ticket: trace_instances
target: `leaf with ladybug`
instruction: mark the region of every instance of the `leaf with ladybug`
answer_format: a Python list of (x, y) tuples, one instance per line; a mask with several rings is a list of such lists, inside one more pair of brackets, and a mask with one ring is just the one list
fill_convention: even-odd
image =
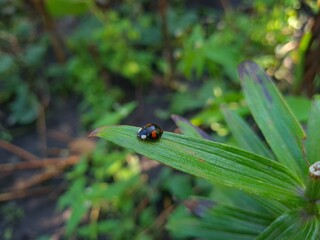
[(123, 125), (121, 126), (108, 126), (97, 129), (89, 135), (103, 138), (121, 146), (127, 148), (179, 170), (201, 177), (213, 182), (240, 189), (249, 193), (274, 199), (290, 204), (297, 205), (304, 201), (303, 197), (298, 194), (303, 187), (302, 183), (290, 169), (273, 160), (265, 158), (255, 154), (222, 144), (207, 140), (182, 135), (164, 131), (161, 138), (156, 141), (139, 141), (136, 134), (141, 130), (137, 127)]

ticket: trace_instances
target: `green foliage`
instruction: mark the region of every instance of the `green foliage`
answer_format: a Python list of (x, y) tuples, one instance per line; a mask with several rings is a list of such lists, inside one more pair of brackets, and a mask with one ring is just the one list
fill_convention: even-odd
[[(127, 239), (137, 235), (139, 239), (152, 239), (157, 236), (161, 238), (163, 230), (155, 225), (157, 217), (157, 212), (155, 205), (162, 201), (162, 191), (169, 193), (179, 200), (183, 200), (193, 193), (191, 176), (183, 175), (173, 175), (172, 170), (166, 169), (160, 172), (159, 177), (148, 185), (146, 175), (141, 170), (137, 156), (133, 155), (127, 151), (121, 151), (115, 150), (114, 146), (108, 145), (106, 146), (100, 142), (93, 155), (89, 157), (84, 158), (68, 176), (71, 185), (59, 200), (59, 209), (67, 208), (71, 211), (71, 215), (66, 225), (66, 236), (70, 237), (72, 236), (84, 239), (96, 239), (100, 236), (107, 236), (113, 239)], [(198, 194), (206, 194), (206, 188), (197, 183), (197, 188)]]
[[(246, 1), (239, 8), (213, 9), (192, 8), (179, 1), (172, 1), (167, 9), (150, 2), (125, 0), (120, 2), (105, 1), (49, 0), (44, 2), (49, 14), (54, 17), (65, 42), (69, 57), (65, 64), (54, 64), (51, 56), (52, 52), (46, 34), (42, 34), (40, 19), (27, 14), (34, 5), (27, 6), (23, 1), (1, 0), (0, 5), (0, 75), (0, 94), (1, 116), (5, 115), (7, 125), (32, 123), (38, 116), (42, 103), (46, 104), (50, 92), (54, 98), (76, 94), (81, 97), (80, 105), (84, 127), (96, 128), (105, 125), (116, 125), (137, 107), (132, 98), (137, 89), (153, 87), (152, 80), (170, 77), (172, 83), (167, 86), (176, 87), (170, 98), (169, 106), (161, 115), (167, 117), (173, 114), (196, 113), (190, 121), (176, 116), (175, 121), (185, 136), (165, 132), (161, 141), (153, 143), (140, 142), (135, 138), (137, 127), (110, 127), (100, 130), (97, 134), (175, 168), (206, 179), (213, 184), (165, 169), (149, 184), (137, 161), (137, 157), (126, 151), (118, 150), (114, 146), (99, 144), (93, 156), (87, 156), (68, 176), (70, 187), (60, 200), (60, 207), (69, 209), (71, 214), (66, 226), (66, 236), (72, 238), (95, 239), (106, 236), (115, 239), (129, 239), (136, 235), (138, 239), (164, 238), (163, 226), (158, 227), (163, 217), (159, 207), (166, 212), (166, 203), (172, 201), (186, 203), (191, 195), (205, 195), (205, 199), (195, 198), (196, 208), (190, 207), (191, 213), (179, 206), (168, 221), (167, 228), (174, 238), (233, 239), (272, 239), (278, 236), (288, 238), (295, 235), (301, 238), (315, 238), (319, 235), (317, 211), (313, 201), (307, 208), (306, 201), (316, 192), (305, 194), (305, 188), (309, 185), (304, 150), (308, 163), (319, 162), (319, 102), (317, 98), (311, 107), (310, 101), (302, 97), (286, 97), (287, 104), (265, 74), (249, 63), (241, 66), (241, 75), (244, 94), (240, 90), (236, 67), (243, 59), (254, 59), (278, 79), (285, 79), (291, 72), (291, 64), (298, 64), (295, 79), (295, 88), (299, 87), (304, 61), (304, 55), (311, 37), (308, 33), (303, 36), (298, 51), (287, 46), (295, 45), (294, 32), (301, 28), (296, 9), (299, 1)], [(229, 131), (237, 148), (209, 141), (211, 137), (190, 123), (202, 125), (211, 129), (221, 137), (214, 136), (215, 141), (222, 138), (224, 142)], [(261, 132), (254, 130), (240, 117), (249, 115), (250, 110)], [(304, 132), (296, 119), (307, 124), (307, 138), (304, 142)], [(10, 138), (1, 124), (0, 138)], [(280, 82), (282, 88), (291, 91), (288, 83)], [(71, 25), (64, 15), (76, 19)], [(161, 10), (165, 11), (166, 20), (162, 19)], [(181, 82), (185, 78), (198, 81)], [(8, 229), (8, 239), (12, 234), (12, 229)], [(316, 9), (315, 3), (311, 3), (312, 8)], [(169, 54), (174, 58), (172, 63)]]
[[(168, 222), (167, 227), (176, 239), (185, 239), (188, 237), (196, 237), (204, 239), (253, 239), (271, 223), (272, 219), (269, 215), (242, 209), (237, 207), (223, 206), (217, 206), (212, 209), (206, 211), (201, 221), (191, 216), (182, 208), (176, 210)], [(184, 228), (184, 232), (180, 230)]]
[(255, 133), (245, 121), (235, 113), (231, 111), (224, 107), (222, 109), (224, 116), (225, 119), (236, 141), (242, 149), (244, 149), (253, 153), (255, 153), (268, 158), (274, 159), (274, 157), (264, 143)]
[(108, 126), (97, 130), (97, 136), (105, 138), (119, 145), (124, 146), (144, 155), (180, 170), (206, 179), (210, 181), (241, 189), (250, 193), (255, 194), (269, 198), (275, 198), (280, 201), (284, 201), (288, 204), (296, 205), (303, 201), (303, 197), (296, 194), (303, 186), (299, 178), (298, 179), (288, 167), (282, 165), (277, 162), (225, 145), (197, 138), (189, 137), (183, 135), (166, 132), (158, 143), (146, 143), (141, 141), (137, 141), (135, 134), (139, 128), (128, 126)]
[[(68, 207), (71, 211), (71, 215), (66, 226), (66, 233), (68, 237), (74, 234), (87, 239), (96, 239), (101, 234), (106, 234), (116, 239), (124, 239), (132, 231), (136, 216), (138, 221), (139, 216), (133, 215), (135, 204), (138, 204), (137, 200), (147, 193), (144, 185), (145, 181), (143, 177), (138, 175), (140, 171), (137, 158), (128, 152), (111, 150), (110, 146), (107, 147), (101, 144), (91, 158), (87, 157), (82, 160), (73, 171), (68, 174), (71, 185), (66, 193), (59, 199), (59, 209)], [(86, 221), (87, 223), (83, 226), (78, 226), (84, 217), (90, 214), (91, 217)], [(124, 225), (121, 231), (114, 227), (121, 219)], [(134, 230), (138, 231), (138, 228)]]
[(202, 84), (204, 85), (194, 91), (190, 91), (192, 90), (186, 87), (182, 89), (179, 91), (175, 92), (171, 99), (170, 112), (173, 113), (177, 114), (181, 114), (185, 112), (190, 111), (201, 108), (202, 107), (206, 105), (206, 103), (212, 101), (212, 89), (218, 84), (216, 84), (212, 81), (207, 81)]
[(19, 207), (18, 207), (16, 203), (12, 202), (11, 202), (7, 204), (6, 204), (0, 209), (0, 213), (2, 217), (2, 228), (0, 231), (0, 235), (1, 239), (5, 240), (9, 240), (13, 239), (14, 233), (16, 229), (15, 223), (22, 219), (24, 215), (24, 214), (23, 210)]
[(310, 164), (312, 164), (318, 161), (319, 161), (320, 151), (319, 147), (318, 146), (320, 139), (320, 130), (318, 127), (320, 123), (320, 117), (319, 119), (320, 111), (320, 97), (318, 94), (315, 98), (310, 114), (307, 126), (308, 126), (307, 130), (306, 149), (307, 158)]
[(116, 11), (109, 11), (106, 15), (104, 20), (106, 23), (103, 28), (94, 33), (94, 42), (96, 42), (99, 53), (101, 57), (101, 64), (111, 71), (121, 75), (130, 80), (135, 84), (142, 84), (150, 81), (152, 77), (152, 73), (151, 64), (155, 61), (154, 56), (151, 51), (140, 50), (135, 47), (141, 39), (142, 34), (129, 18), (120, 17)]
[[(180, 237), (191, 237), (227, 239), (233, 238), (242, 239), (269, 239), (290, 238), (297, 235), (299, 239), (319, 239), (319, 211), (317, 202), (319, 198), (319, 188), (308, 191), (313, 186), (318, 186), (319, 178), (308, 177), (308, 161), (303, 154), (305, 133), (286, 103), (268, 76), (254, 63), (247, 61), (241, 64), (239, 70), (246, 101), (253, 116), (267, 142), (269, 149), (254, 135), (249, 136), (248, 143), (255, 144), (253, 140), (257, 141), (256, 148), (244, 143), (245, 148), (251, 151), (259, 151), (263, 156), (200, 138), (165, 132), (159, 142), (146, 142), (137, 140), (135, 134), (138, 128), (129, 126), (107, 126), (96, 130), (90, 135), (101, 137), (110, 141), (156, 160), (177, 169), (206, 179), (212, 182), (239, 189), (240, 193), (226, 191), (226, 195), (232, 199), (247, 195), (254, 204), (242, 208), (240, 202), (233, 203), (219, 202), (212, 208), (208, 207), (203, 216), (198, 219), (191, 215), (182, 213), (183, 217), (175, 216), (169, 221), (168, 228), (176, 235)], [(237, 124), (247, 130), (245, 123), (233, 114), (225, 110), (225, 115), (229, 124)], [(314, 121), (320, 117), (317, 111), (318, 105), (316, 100), (311, 111), (308, 132), (313, 131), (309, 129), (315, 127)], [(314, 145), (317, 137), (311, 133), (310, 147), (306, 148), (307, 156), (314, 157), (314, 151), (319, 151), (319, 145)], [(244, 141), (239, 134), (246, 134), (233, 127), (231, 129), (238, 141)], [(197, 201), (199, 207), (202, 201)]]
[(256, 11), (252, 14), (244, 14), (236, 9), (231, 9), (229, 13), (224, 15), (220, 15), (218, 20), (216, 20), (218, 13), (214, 13), (208, 16), (210, 25), (206, 26), (198, 24), (193, 27), (191, 32), (186, 38), (183, 44), (183, 48), (179, 64), (179, 68), (184, 74), (190, 78), (194, 72), (196, 77), (200, 77), (207, 73), (212, 77), (217, 79), (225, 77), (235, 82), (238, 82), (237, 74), (235, 69), (241, 60), (254, 57), (265, 66), (272, 66), (277, 65), (280, 59), (274, 58), (274, 50), (277, 45), (285, 44), (292, 39), (292, 35), (295, 30), (297, 22), (297, 16), (294, 9), (298, 1), (285, 2), (287, 3), (271, 1), (269, 3), (261, 1), (254, 1), (252, 6)]
[(269, 77), (257, 67), (257, 65), (244, 63), (239, 69), (239, 73), (242, 83), (246, 101), (254, 117), (266, 140), (276, 156), (279, 162), (283, 163), (300, 176), (304, 176), (307, 168), (305, 160), (303, 157), (303, 150), (302, 141), (305, 137), (305, 134), (302, 128), (284, 101), (281, 95), (273, 84)]
[(0, 23), (0, 87), (0, 104), (5, 106), (1, 109), (7, 113), (6, 124), (10, 125), (17, 124), (27, 124), (32, 122), (38, 117), (41, 98), (40, 100), (39, 96), (41, 91), (46, 91), (46, 84), (43, 80), (41, 69), (43, 65), (43, 60), (48, 48), (48, 42), (46, 36), (39, 37), (34, 23), (30, 22), (28, 15), (20, 13), (23, 5), (19, 2), (0, 1), (0, 17), (5, 20)]
[[(293, 33), (299, 28), (300, 24), (297, 14), (296, 9), (298, 1), (288, 1), (284, 2), (268, 1), (245, 2), (241, 8), (231, 8), (224, 14), (218, 11), (212, 11), (206, 15), (205, 24), (199, 21), (190, 28), (190, 34), (186, 34), (177, 55), (178, 65), (178, 72), (180, 72), (189, 79), (201, 79), (209, 77), (214, 82), (224, 86), (221, 100), (230, 103), (229, 97), (223, 94), (232, 95), (239, 99), (233, 99), (231, 103), (236, 103), (240, 105), (238, 110), (243, 115), (249, 113), (240, 106), (243, 99), (241, 95), (234, 92), (235, 86), (239, 84), (238, 76), (236, 70), (237, 65), (242, 61), (246, 59), (254, 59), (279, 79), (289, 79), (291, 70), (281, 62), (285, 59), (296, 58), (296, 52), (291, 49), (286, 50), (286, 45), (290, 45), (294, 43)], [(209, 126), (220, 135), (225, 135), (226, 131), (222, 127), (212, 125), (223, 120), (219, 107), (215, 100), (212, 102), (209, 96), (206, 100), (201, 101), (206, 103), (198, 115), (193, 118), (192, 122), (198, 126), (201, 125)], [(197, 108), (198, 98), (194, 96), (191, 98), (184, 97), (184, 103), (180, 105), (180, 111), (173, 111), (174, 113), (181, 114), (192, 109)], [(298, 114), (298, 118), (306, 119), (305, 108), (300, 108)], [(177, 100), (183, 101), (179, 91), (178, 96), (173, 101), (174, 110), (178, 109), (176, 106)], [(185, 89), (186, 94), (197, 94), (194, 89)], [(242, 13), (245, 8), (255, 9), (248, 14)], [(196, 99), (193, 102), (189, 99)], [(302, 53), (298, 58), (302, 58)]]
[(94, 65), (99, 74), (106, 71), (123, 77), (135, 85), (142, 85), (151, 81), (153, 74), (152, 65), (157, 65), (161, 63), (161, 58), (155, 59), (155, 52), (159, 47), (155, 38), (147, 41), (145, 31), (153, 31), (152, 26), (154, 20), (147, 14), (135, 21), (131, 20), (130, 16), (124, 17), (121, 12), (110, 10), (104, 13), (102, 13), (97, 10), (92, 11), (98, 18), (88, 17), (72, 36), (69, 42), (70, 47), (83, 59), (87, 61), (86, 66)]
[(46, 2), (45, 0), (46, 7), (50, 13), (54, 16), (59, 17), (63, 16), (78, 15), (86, 13), (88, 10), (88, 6), (91, 1), (67, 0), (69, 1), (59, 0), (47, 0)]

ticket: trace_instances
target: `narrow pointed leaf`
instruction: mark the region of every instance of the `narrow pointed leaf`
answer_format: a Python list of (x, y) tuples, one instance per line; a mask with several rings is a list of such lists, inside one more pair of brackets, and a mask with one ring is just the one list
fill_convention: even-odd
[(307, 127), (306, 153), (307, 157), (307, 158), (310, 164), (312, 164), (318, 161), (320, 161), (320, 96), (317, 96), (314, 101), (313, 104), (310, 114)]
[(240, 147), (243, 149), (262, 156), (273, 159), (274, 157), (264, 144), (255, 133), (248, 125), (245, 121), (238, 116), (235, 112), (231, 111), (225, 107), (223, 107), (222, 110), (223, 113), (226, 121), (230, 130)]
[(96, 136), (101, 137), (129, 149), (177, 169), (200, 177), (254, 194), (283, 201), (289, 204), (300, 204), (302, 200), (301, 194), (302, 184), (293, 172), (286, 167), (274, 161), (236, 148), (206, 140), (181, 135), (168, 132), (164, 132), (161, 139), (155, 142), (151, 142), (141, 141), (137, 139), (136, 135), (139, 128), (130, 126), (108, 126), (96, 130), (89, 136)]
[(279, 161), (295, 172), (303, 179), (306, 177), (307, 167), (306, 163), (303, 157), (302, 145), (302, 141), (305, 136), (305, 134), (302, 128), (288, 107), (283, 98), (269, 77), (258, 65), (249, 61), (247, 61), (239, 65), (239, 74), (241, 79), (246, 101), (256, 122), (261, 130), (271, 148)]
[(258, 236), (257, 240), (264, 240), (285, 239), (300, 239), (317, 240), (319, 237), (319, 223), (316, 216), (310, 216), (300, 210), (291, 210), (285, 213), (278, 218), (267, 228)]
[(219, 239), (224, 240), (235, 239), (250, 240), (255, 238), (274, 220), (270, 216), (256, 212), (245, 210), (240, 208), (218, 205), (209, 210), (202, 218), (193, 218), (185, 216), (183, 218), (175, 217), (177, 218), (171, 217), (166, 227), (172, 232), (185, 238), (190, 237), (194, 237), (204, 239)]
[(209, 135), (201, 129), (195, 126), (188, 120), (180, 116), (176, 115), (172, 115), (171, 117), (177, 126), (179, 127), (183, 134), (187, 135), (188, 136), (203, 138), (205, 139), (212, 140), (211, 136)]

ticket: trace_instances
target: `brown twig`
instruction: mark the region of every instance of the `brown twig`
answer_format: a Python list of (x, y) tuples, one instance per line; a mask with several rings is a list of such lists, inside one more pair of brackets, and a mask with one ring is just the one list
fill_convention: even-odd
[(62, 170), (63, 169), (48, 169), (38, 174), (36, 174), (26, 179), (20, 179), (15, 183), (13, 187), (10, 188), (10, 190), (19, 190), (31, 188), (33, 186), (43, 182), (52, 178), (56, 176), (61, 174)]
[(39, 146), (41, 154), (41, 157), (47, 157), (47, 141), (46, 126), (45, 111), (44, 106), (40, 105), (38, 110), (39, 112), (39, 116), (37, 120), (37, 127), (39, 139)]
[(170, 37), (168, 23), (167, 15), (168, 5), (169, 5), (168, 0), (160, 0), (159, 3), (159, 13), (161, 20), (162, 28), (162, 32), (164, 48), (164, 54), (168, 62), (169, 68), (169, 73), (167, 77), (165, 78), (166, 82), (166, 84), (170, 84), (172, 78), (175, 70), (174, 61), (174, 57), (173, 50)]
[(17, 146), (3, 140), (0, 140), (0, 148), (4, 149), (18, 156), (22, 159), (29, 161), (32, 161), (39, 160), (39, 158), (31, 153)]
[(66, 143), (70, 142), (72, 139), (72, 137), (71, 137), (66, 133), (56, 130), (53, 129), (48, 131), (48, 137), (52, 138), (59, 141)]
[(319, 58), (320, 52), (320, 11), (312, 18), (313, 22), (311, 30), (311, 40), (310, 40), (305, 53), (304, 71), (303, 78), (301, 86), (302, 89), (306, 91), (307, 95), (311, 98), (315, 92), (315, 80), (317, 75), (320, 74), (320, 56)]
[(2, 193), (0, 195), (0, 202), (13, 200), (15, 199), (19, 199), (32, 196), (37, 196), (49, 193), (50, 192), (54, 189), (54, 187), (48, 186), (44, 187), (41, 187), (33, 189), (23, 189), (10, 192)]
[(43, 19), (46, 28), (50, 35), (52, 46), (54, 50), (57, 60), (61, 63), (65, 62), (66, 58), (66, 56), (63, 45), (63, 41), (62, 39), (58, 33), (55, 22), (47, 10), (45, 5), (44, 0), (32, 0), (33, 4), (35, 8)]
[(43, 172), (36, 174), (31, 177), (27, 179), (21, 179), (16, 182), (11, 189), (14, 190), (22, 189), (26, 189), (55, 177), (58, 175), (60, 175), (67, 166), (72, 165), (79, 161), (81, 157), (74, 157), (72, 158), (68, 158), (72, 161), (67, 162), (70, 164), (65, 164), (66, 162), (64, 164), (46, 165), (48, 167)]
[(43, 159), (35, 161), (24, 162), (14, 163), (10, 163), (0, 164), (0, 172), (10, 172), (18, 170), (25, 170), (32, 169), (49, 167), (64, 168), (68, 166), (71, 166), (79, 162), (80, 158), (79, 156), (71, 156), (67, 158), (53, 158)]
[(225, 13), (228, 14), (230, 11), (230, 7), (231, 9), (229, 0), (220, 0), (220, 2), (222, 6), (222, 8), (223, 8)]
[(149, 231), (150, 229), (154, 227), (158, 229), (163, 225), (170, 214), (174, 209), (175, 205), (173, 204), (167, 207), (167, 208), (163, 210), (159, 216), (160, 217), (157, 217), (156, 221), (155, 221), (141, 232), (139, 235), (142, 235)]

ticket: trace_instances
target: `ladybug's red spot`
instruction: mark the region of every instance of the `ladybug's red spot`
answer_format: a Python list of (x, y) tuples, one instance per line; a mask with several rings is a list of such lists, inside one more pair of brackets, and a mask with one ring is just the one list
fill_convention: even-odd
[(151, 132), (152, 139), (153, 138), (157, 138), (157, 132), (155, 130)]

